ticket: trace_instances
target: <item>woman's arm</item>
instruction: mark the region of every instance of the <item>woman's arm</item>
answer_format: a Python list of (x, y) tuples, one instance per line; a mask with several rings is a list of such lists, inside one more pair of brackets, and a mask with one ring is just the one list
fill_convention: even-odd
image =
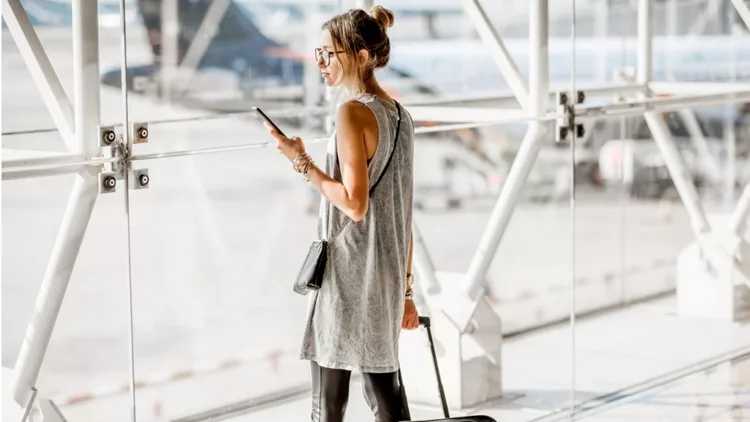
[[(323, 170), (312, 164), (307, 171), (307, 178), (332, 204), (341, 210), (354, 221), (361, 221), (367, 211), (369, 203), (369, 186), (367, 162), (365, 143), (365, 131), (369, 130), (377, 132), (377, 122), (373, 113), (364, 105), (358, 102), (349, 102), (342, 104), (339, 108), (336, 119), (336, 139), (339, 164), (342, 176), (342, 183), (330, 177)], [(306, 151), (300, 138), (290, 139), (283, 137), (266, 124), (267, 129), (277, 139), (279, 151), (291, 161)]]
[(412, 230), (410, 237), (410, 243), (408, 259), (407, 264), (407, 271), (406, 275), (407, 279), (406, 287), (406, 291), (405, 293), (408, 298), (413, 294), (412, 289), (413, 280), (412, 271), (413, 254), (414, 242), (414, 236)]
[(321, 170), (313, 166), (308, 172), (308, 178), (329, 201), (355, 221), (361, 221), (367, 211), (369, 204), (369, 183), (365, 142), (365, 130), (368, 125), (373, 126), (377, 125), (374, 115), (365, 105), (357, 102), (347, 102), (340, 107), (336, 119), (336, 138), (339, 163), (342, 176), (342, 182), (337, 181), (328, 176)]

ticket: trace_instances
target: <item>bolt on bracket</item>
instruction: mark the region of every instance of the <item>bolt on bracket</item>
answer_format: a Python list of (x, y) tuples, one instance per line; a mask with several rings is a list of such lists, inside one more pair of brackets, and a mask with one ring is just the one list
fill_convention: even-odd
[(103, 172), (99, 174), (99, 194), (115, 193), (116, 189), (117, 182), (116, 173), (112, 172)]
[(132, 123), (130, 133), (134, 144), (147, 143), (149, 134), (148, 125), (147, 123)]
[(107, 147), (112, 145), (118, 138), (114, 126), (99, 126), (98, 131), (99, 137), (98, 135), (99, 143), (100, 147)]
[(135, 190), (148, 189), (150, 181), (150, 178), (148, 173), (148, 169), (130, 169), (128, 173), (128, 181), (130, 189)]

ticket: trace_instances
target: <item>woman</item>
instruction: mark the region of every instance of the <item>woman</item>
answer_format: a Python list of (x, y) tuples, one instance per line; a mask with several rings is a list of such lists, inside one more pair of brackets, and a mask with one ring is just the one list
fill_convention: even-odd
[[(387, 66), (391, 46), (385, 30), (393, 24), (393, 13), (377, 5), (370, 13), (356, 9), (334, 17), (323, 25), (320, 45), (316, 50), (317, 63), (327, 87), (346, 93), (347, 99), (337, 107), (336, 129), (329, 142), (325, 171), (319, 168), (306, 153), (302, 140), (285, 138), (266, 125), (277, 141), (279, 151), (294, 163), (293, 167), (320, 191), (323, 197), (319, 227), (321, 236), (330, 221), (328, 260), (321, 289), (311, 294), (301, 357), (311, 361), (313, 395), (312, 420), (316, 422), (337, 422), (343, 420), (348, 398), (351, 371), (356, 370), (363, 373), (365, 397), (379, 422), (401, 421), (402, 408), (397, 379), (398, 362), (398, 342), (400, 330), (418, 328), (418, 315), (411, 296), (413, 165), (413, 122), (410, 115), (381, 88), (374, 75), (374, 70)], [(379, 177), (377, 187), (369, 191)]]

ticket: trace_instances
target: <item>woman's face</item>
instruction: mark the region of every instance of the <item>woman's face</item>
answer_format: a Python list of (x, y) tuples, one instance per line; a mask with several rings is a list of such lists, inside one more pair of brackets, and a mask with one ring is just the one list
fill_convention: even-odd
[(327, 86), (332, 87), (339, 78), (343, 72), (341, 64), (334, 53), (335, 49), (333, 41), (329, 31), (324, 29), (321, 34), (321, 40), (318, 48), (322, 49), (322, 55), (317, 57), (317, 64), (321, 71), (321, 74)]

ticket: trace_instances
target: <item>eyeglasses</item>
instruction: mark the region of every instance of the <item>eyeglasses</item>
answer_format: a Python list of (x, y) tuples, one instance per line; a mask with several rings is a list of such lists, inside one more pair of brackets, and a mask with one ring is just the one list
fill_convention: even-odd
[(315, 56), (316, 62), (322, 62), (324, 66), (329, 66), (331, 58), (334, 54), (340, 54), (345, 52), (342, 51), (329, 52), (322, 48), (318, 47), (315, 50)]

